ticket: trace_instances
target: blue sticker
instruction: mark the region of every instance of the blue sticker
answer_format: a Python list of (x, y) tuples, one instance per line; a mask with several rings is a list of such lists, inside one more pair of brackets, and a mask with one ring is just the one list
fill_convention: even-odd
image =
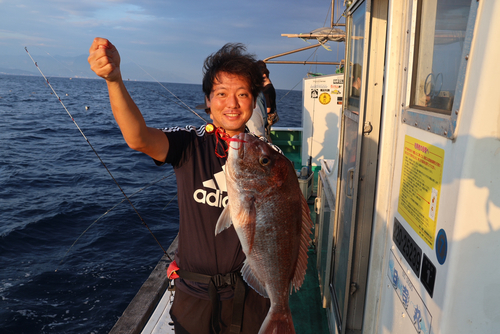
[(443, 265), (446, 259), (447, 255), (447, 250), (448, 246), (447, 241), (447, 237), (445, 232), (442, 228), (438, 233), (436, 239), (436, 249), (435, 247), (437, 259), (439, 263), (439, 264)]

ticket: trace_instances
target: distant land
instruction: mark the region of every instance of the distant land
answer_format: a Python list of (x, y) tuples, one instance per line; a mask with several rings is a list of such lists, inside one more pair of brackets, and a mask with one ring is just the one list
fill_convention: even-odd
[[(74, 57), (70, 57), (39, 55), (32, 55), (42, 72), (48, 77), (60, 77), (89, 78), (94, 79), (99, 78), (90, 69), (87, 59), (87, 55), (82, 55)], [(145, 66), (142, 69), (134, 63), (124, 63), (121, 65), (122, 71), (122, 76), (124, 80), (149, 81), (154, 81), (180, 83), (189, 83), (185, 79), (167, 71), (163, 71)], [(30, 75), (39, 76), (40, 74), (36, 67), (28, 56), (25, 57), (0, 55), (0, 74), (19, 75)], [(154, 78), (152, 78), (147, 72), (154, 73)]]
[[(87, 60), (88, 55), (83, 55), (71, 57), (64, 56), (38, 55), (31, 53), (32, 57), (37, 63), (39, 67), (48, 78), (53, 77), (94, 79), (98, 79), (98, 76), (91, 70)], [(124, 80), (143, 81), (169, 83), (201, 84), (202, 79), (200, 74), (199, 81), (191, 82), (181, 75), (168, 70), (163, 70), (146, 66), (132, 62), (123, 62), (122, 58), (121, 72)], [(16, 55), (0, 55), (0, 74), (17, 75), (40, 76), (40, 72), (23, 49), (22, 54)], [(283, 79), (282, 85), (286, 86), (285, 90), (302, 90), (301, 82), (295, 83), (290, 82)], [(278, 80), (274, 81), (274, 77), (278, 77), (277, 73), (284, 73), (276, 71), (272, 79), (276, 89), (284, 89), (277, 85)]]

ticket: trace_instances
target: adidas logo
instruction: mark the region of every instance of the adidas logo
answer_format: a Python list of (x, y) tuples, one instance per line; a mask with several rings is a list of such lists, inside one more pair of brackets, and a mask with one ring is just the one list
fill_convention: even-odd
[(226, 183), (225, 172), (225, 166), (222, 166), (223, 171), (214, 174), (214, 178), (203, 182), (204, 189), (198, 189), (193, 193), (193, 197), (196, 202), (207, 205), (222, 208), (227, 206), (228, 200)]

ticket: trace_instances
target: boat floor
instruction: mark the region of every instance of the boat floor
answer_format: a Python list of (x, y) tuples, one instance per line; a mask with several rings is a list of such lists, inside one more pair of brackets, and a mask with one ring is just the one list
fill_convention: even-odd
[(298, 292), (291, 295), (289, 301), (293, 319), (295, 330), (297, 334), (312, 334), (329, 333), (326, 311), (322, 306), (322, 300), (319, 285), (318, 272), (316, 266), (316, 261), (317, 257), (314, 249), (309, 249), (308, 254), (308, 266), (304, 282), (302, 286)]
[[(329, 333), (328, 323), (326, 311), (322, 306), (323, 305), (320, 288), (317, 265), (317, 256), (316, 249), (313, 244), (308, 250), (308, 264), (305, 279), (300, 289), (297, 293), (292, 293), (289, 300), (289, 304), (291, 309), (295, 330), (297, 334), (318, 334)], [(314, 227), (316, 226), (316, 215), (314, 210), (315, 192), (312, 197), (308, 199), (308, 202)], [(314, 237), (315, 232), (314, 229), (310, 231)]]

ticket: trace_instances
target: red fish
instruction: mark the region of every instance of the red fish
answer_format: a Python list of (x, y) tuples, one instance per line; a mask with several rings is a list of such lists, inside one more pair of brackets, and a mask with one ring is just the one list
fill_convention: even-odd
[(271, 306), (258, 334), (277, 333), (295, 333), (288, 301), (293, 286), (296, 292), (302, 285), (307, 267), (307, 250), (310, 240), (310, 230), (312, 226), (309, 208), (299, 186), (297, 176), (292, 164), (285, 156), (273, 149), (270, 145), (251, 135), (243, 133), (235, 136), (229, 142), (228, 158), (226, 164), (226, 179), (229, 201), (218, 222), (216, 229), (216, 235), (233, 224), (241, 243), (246, 259), (241, 272), (244, 279), (251, 287), (263, 296), (270, 298)]

